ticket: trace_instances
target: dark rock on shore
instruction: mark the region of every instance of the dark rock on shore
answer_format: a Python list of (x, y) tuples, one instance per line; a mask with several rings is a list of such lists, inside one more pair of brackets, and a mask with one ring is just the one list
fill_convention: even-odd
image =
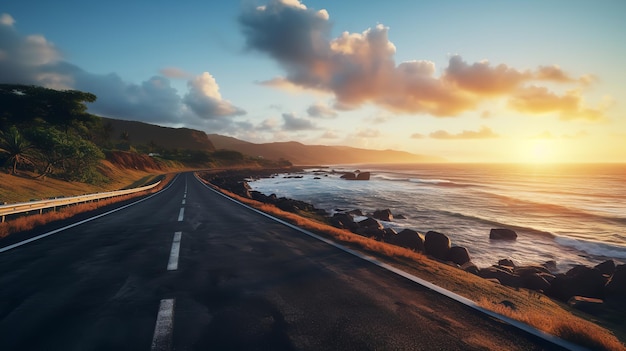
[(558, 274), (552, 282), (550, 289), (546, 293), (550, 296), (563, 301), (567, 301), (573, 296), (580, 296), (596, 298), (600, 299), (604, 298), (604, 290), (607, 280), (598, 269), (580, 265), (574, 267), (564, 274)]
[(447, 260), (459, 265), (463, 265), (466, 263), (471, 261), (470, 255), (468, 249), (464, 247), (458, 246), (453, 246), (448, 250)]
[(354, 219), (350, 214), (346, 213), (336, 213), (329, 219), (329, 223), (333, 226), (337, 228), (343, 229), (347, 229), (351, 231), (355, 231), (359, 226), (354, 220)]
[(604, 275), (610, 276), (614, 274), (616, 266), (614, 261), (612, 260), (607, 260), (595, 266), (594, 268), (598, 270)]
[(626, 298), (626, 265), (617, 265), (612, 276), (606, 285), (606, 295), (607, 299), (619, 301), (625, 304)]
[(345, 172), (340, 178), (348, 180), (369, 180), (371, 175), (370, 172)]
[(386, 210), (375, 210), (373, 214), (372, 215), (373, 218), (380, 220), (389, 222), (393, 220), (394, 217), (389, 209), (384, 209)]
[(513, 274), (510, 270), (504, 269), (500, 266), (494, 266), (481, 269), (478, 274), (481, 278), (490, 279), (496, 279), (500, 284), (518, 288), (521, 286), (521, 282), (518, 276)]
[(490, 232), (490, 236), (489, 238), (493, 240), (516, 240), (517, 236), (517, 234), (514, 230), (499, 228), (495, 228), (497, 229), (491, 229)]
[(418, 252), (424, 252), (424, 240), (423, 236), (419, 233), (413, 230), (409, 229), (404, 229), (391, 238), (393, 239), (390, 243), (395, 245), (409, 249)]
[(425, 253), (434, 257), (440, 260), (447, 260), (448, 254), (451, 247), (451, 242), (449, 238), (444, 234), (434, 231), (428, 231), (425, 236), (424, 245)]

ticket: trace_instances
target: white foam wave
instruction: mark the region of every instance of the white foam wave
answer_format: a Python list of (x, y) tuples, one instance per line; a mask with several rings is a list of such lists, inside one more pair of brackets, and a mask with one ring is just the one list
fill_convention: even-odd
[(562, 237), (558, 237), (554, 239), (558, 244), (576, 249), (592, 255), (610, 257), (618, 259), (626, 259), (626, 247), (607, 243), (588, 241), (580, 239)]

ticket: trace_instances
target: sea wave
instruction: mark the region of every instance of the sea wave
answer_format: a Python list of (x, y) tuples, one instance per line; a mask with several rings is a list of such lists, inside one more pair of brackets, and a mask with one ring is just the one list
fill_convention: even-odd
[(609, 258), (626, 259), (626, 247), (612, 244), (585, 240), (576, 238), (558, 237), (554, 240), (560, 245), (576, 249), (591, 255), (608, 257)]
[(397, 181), (414, 183), (434, 186), (453, 187), (467, 187), (474, 186), (471, 184), (454, 182), (450, 180), (442, 179), (428, 179), (414, 178), (394, 177), (383, 175), (376, 175), (372, 178), (379, 179), (389, 181)]
[(528, 234), (536, 235), (553, 238), (556, 236), (553, 233), (538, 229), (526, 226), (513, 225), (492, 220), (475, 216), (455, 212), (445, 211), (437, 211), (449, 216), (458, 218), (482, 223), (490, 226), (494, 228), (505, 228), (520, 232), (530, 233)]
[(602, 209), (598, 209), (598, 212), (594, 212), (584, 209), (582, 205), (571, 205), (567, 206), (563, 205), (520, 198), (509, 195), (499, 194), (485, 191), (484, 194), (501, 200), (509, 208), (525, 212), (541, 212), (547, 214), (552, 214), (557, 215), (563, 218), (582, 219), (587, 219), (597, 221), (607, 221), (621, 225), (626, 225), (626, 217), (620, 217), (618, 213), (614, 213), (608, 212)]

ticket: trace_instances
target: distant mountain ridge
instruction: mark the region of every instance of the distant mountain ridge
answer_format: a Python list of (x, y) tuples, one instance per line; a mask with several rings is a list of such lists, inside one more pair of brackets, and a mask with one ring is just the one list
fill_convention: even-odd
[(205, 132), (187, 128), (176, 128), (164, 127), (136, 121), (130, 121), (101, 117), (103, 126), (109, 126), (109, 131), (111, 140), (120, 141), (122, 133), (127, 133), (129, 141), (131, 145), (148, 145), (152, 143), (161, 147), (169, 149), (180, 149), (199, 150), (214, 151), (215, 147)]
[(346, 146), (308, 145), (293, 141), (256, 144), (217, 134), (208, 134), (208, 138), (212, 141), (217, 149), (226, 149), (235, 150), (251, 156), (277, 160), (281, 158), (286, 159), (297, 165), (315, 165), (361, 163), (414, 163), (445, 162), (445, 160), (439, 157), (413, 154), (405, 151), (389, 150), (376, 150), (350, 147)]
[(184, 149), (214, 151), (218, 149), (234, 150), (253, 157), (260, 157), (271, 160), (286, 159), (296, 165), (314, 165), (364, 163), (413, 163), (446, 162), (442, 158), (431, 156), (413, 154), (405, 151), (389, 150), (374, 150), (344, 146), (306, 145), (295, 141), (266, 143), (252, 143), (232, 137), (216, 134), (208, 134), (202, 131), (186, 128), (172, 128), (158, 126), (142, 122), (113, 119), (102, 117), (103, 125), (108, 125), (111, 139), (119, 142), (122, 133), (126, 133), (131, 145), (147, 145), (151, 143), (169, 149)]

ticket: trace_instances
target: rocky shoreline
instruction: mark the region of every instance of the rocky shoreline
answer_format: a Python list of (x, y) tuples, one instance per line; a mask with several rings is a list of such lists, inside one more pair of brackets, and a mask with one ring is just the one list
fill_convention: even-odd
[[(274, 194), (266, 195), (251, 189), (247, 182), (254, 179), (269, 177), (277, 177), (281, 174), (290, 173), (284, 177), (295, 178), (302, 169), (293, 168), (289, 169), (232, 170), (214, 174), (204, 174), (203, 178), (215, 185), (243, 197), (273, 205), (285, 211), (300, 214), (313, 214), (334, 227), (348, 230), (352, 233), (421, 253), (432, 259), (445, 263), (498, 284), (509, 286), (517, 289), (524, 288), (567, 303), (571, 306), (591, 314), (601, 314), (608, 309), (626, 310), (626, 264), (616, 265), (612, 259), (602, 262), (593, 267), (581, 265), (574, 267), (565, 273), (556, 273), (556, 262), (550, 261), (540, 265), (516, 265), (511, 259), (503, 259), (489, 267), (480, 268), (471, 261), (471, 254), (467, 248), (453, 244), (447, 235), (433, 230), (423, 234), (411, 229), (405, 229), (399, 232), (383, 226), (381, 221), (391, 222), (404, 216), (392, 214), (389, 209), (377, 210), (370, 214), (364, 214), (360, 209), (346, 210), (337, 209), (332, 216), (324, 210), (315, 208), (312, 204), (297, 200), (279, 197)], [(505, 228), (493, 228), (489, 234), (491, 240), (515, 240), (518, 236), (513, 230)], [(356, 179), (353, 172), (347, 179)]]

